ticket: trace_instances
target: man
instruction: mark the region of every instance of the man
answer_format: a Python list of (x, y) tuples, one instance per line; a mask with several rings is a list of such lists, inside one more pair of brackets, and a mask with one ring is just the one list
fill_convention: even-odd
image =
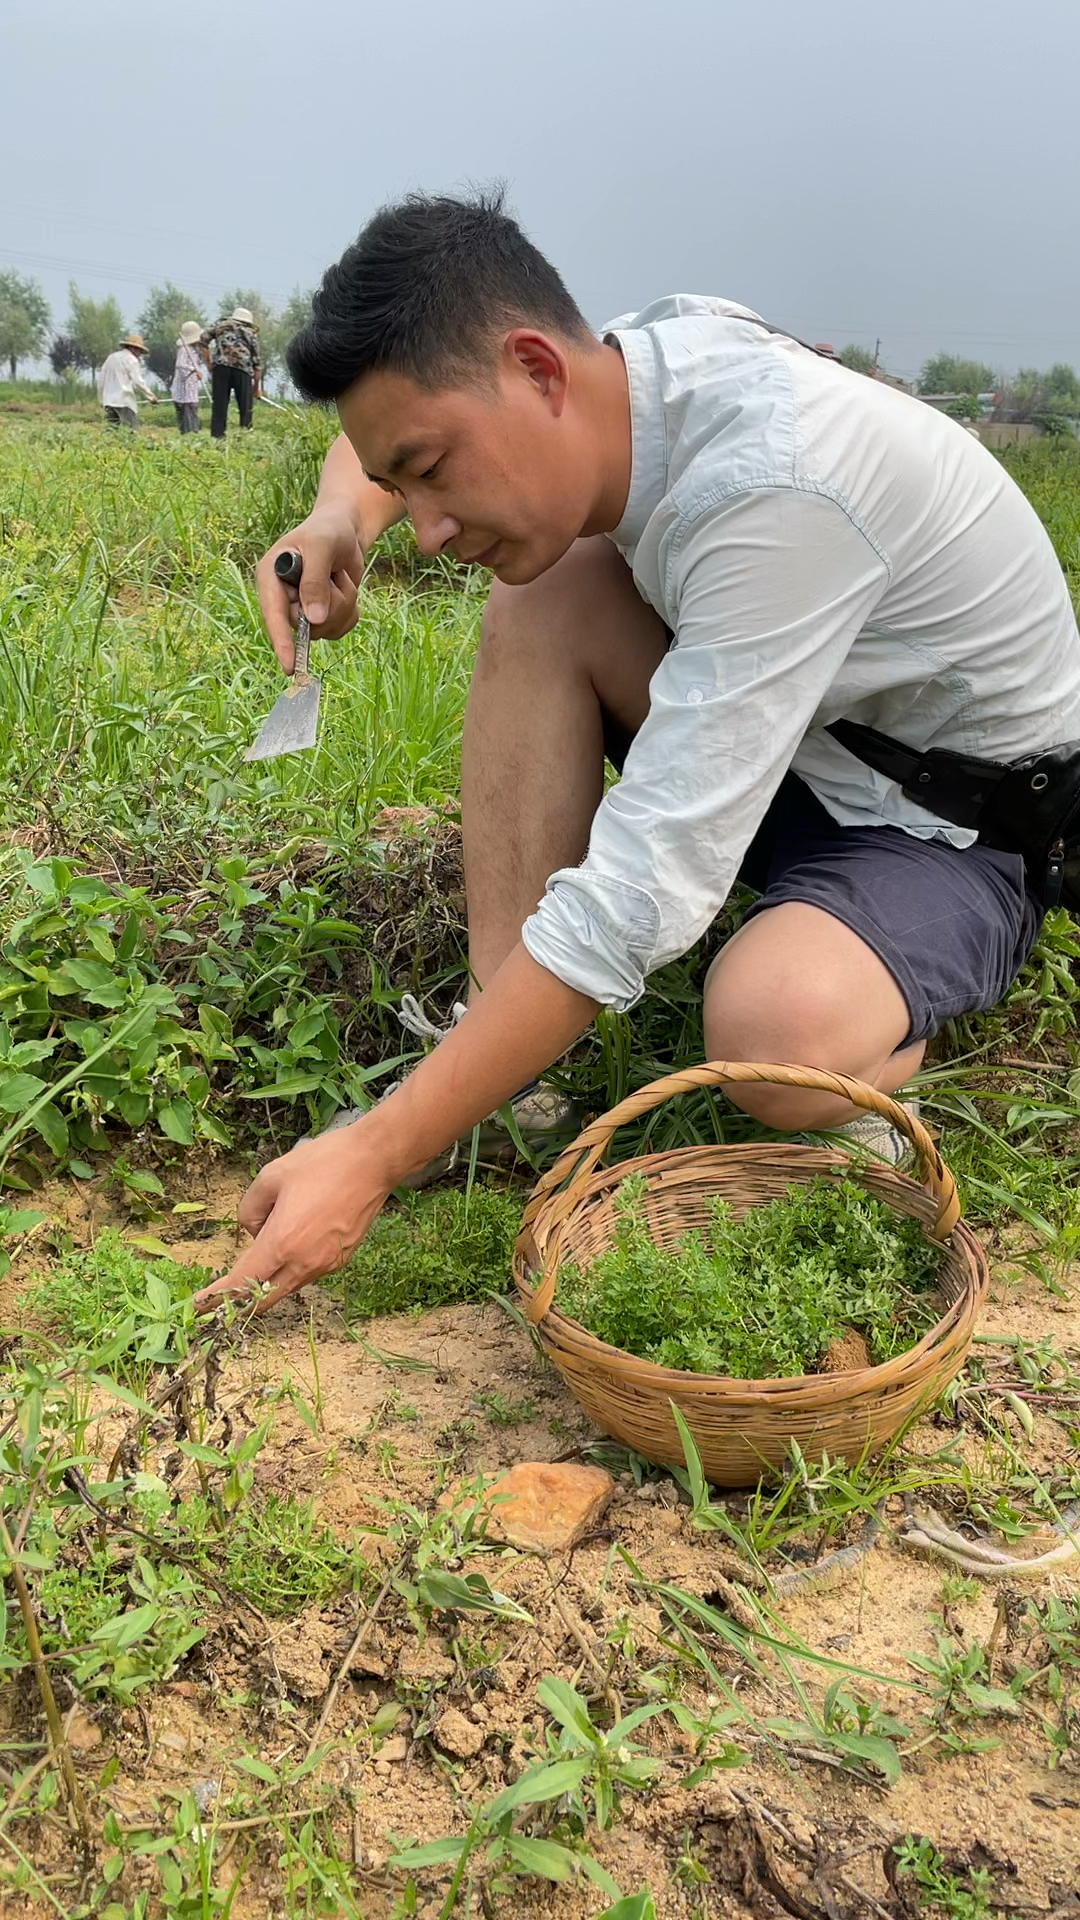
[(99, 371), (97, 383), (100, 401), (103, 406), (106, 424), (114, 428), (125, 426), (133, 429), (137, 427), (137, 396), (141, 395), (156, 405), (159, 398), (143, 379), (140, 362), (148, 351), (144, 338), (135, 332), (123, 337), (117, 349), (105, 359)]
[[(240, 1212), (255, 1240), (213, 1292), (265, 1284), (264, 1305), (344, 1262), (392, 1190), (554, 1062), (605, 1005), (633, 1007), (651, 970), (685, 951), (714, 918), (740, 871), (761, 897), (710, 969), (703, 1002), (706, 1057), (805, 1063), (899, 1090), (944, 1019), (998, 1000), (1029, 955), (1044, 909), (1019, 859), (922, 810), (824, 730), (840, 716), (866, 722), (920, 749), (931, 743), (1005, 761), (1080, 735), (1080, 639), (1062, 575), (1036, 515), (997, 462), (956, 425), (904, 395), (843, 369), (725, 300), (673, 295), (593, 335), (554, 270), (494, 201), (413, 197), (378, 214), (323, 281), (310, 322), (289, 348), (291, 375), (309, 399), (335, 399), (344, 432), (328, 454), (315, 507), (259, 564), (265, 620), (285, 672), (292, 670), (296, 595), (275, 582), (272, 560), (286, 546), (303, 553), (301, 600), (315, 632), (334, 637), (353, 625), (364, 559), (385, 528), (407, 512), (425, 553), (449, 552), (494, 573), (463, 735), (462, 803), (473, 993), (465, 1016), (394, 1093), (354, 1123), (299, 1146), (261, 1171)], [(729, 1090), (743, 1109), (783, 1131), (844, 1126), (853, 1110), (835, 1096), (749, 1084)], [(624, 775), (604, 794), (604, 749)]]
[(201, 341), (211, 372), (211, 435), (218, 440), (225, 437), (231, 396), (235, 393), (241, 428), (251, 428), (254, 399), (260, 397), (263, 365), (258, 331), (252, 312), (238, 305), (230, 315), (201, 332)]

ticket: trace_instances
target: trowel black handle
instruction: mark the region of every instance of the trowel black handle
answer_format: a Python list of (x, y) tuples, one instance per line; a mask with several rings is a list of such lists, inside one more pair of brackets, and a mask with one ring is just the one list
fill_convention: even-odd
[(299, 586), (302, 577), (303, 563), (302, 555), (298, 551), (285, 550), (277, 556), (274, 563), (275, 576), (284, 583), (295, 587)]

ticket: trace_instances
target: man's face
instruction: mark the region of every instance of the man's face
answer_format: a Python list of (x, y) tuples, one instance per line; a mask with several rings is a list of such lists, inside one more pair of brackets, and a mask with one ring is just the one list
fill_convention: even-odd
[(424, 389), (407, 375), (382, 370), (365, 376), (337, 401), (342, 425), (369, 478), (402, 496), (422, 551), (431, 554), (446, 552), (463, 561), (487, 566), (507, 585), (529, 582), (555, 563), (582, 530), (590, 511), (588, 462), (578, 429), (566, 406), (568, 379), (553, 373), (543, 354), (516, 353), (511, 335), (487, 385)]

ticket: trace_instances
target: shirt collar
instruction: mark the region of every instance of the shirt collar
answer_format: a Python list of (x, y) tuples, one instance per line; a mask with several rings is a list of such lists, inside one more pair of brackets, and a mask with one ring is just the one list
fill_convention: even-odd
[(659, 380), (652, 337), (645, 329), (608, 330), (603, 336), (606, 343), (616, 344), (622, 353), (628, 381), (632, 444), (631, 481), (623, 516), (609, 537), (622, 550), (636, 547), (649, 520), (668, 489), (664, 411), (659, 398)]

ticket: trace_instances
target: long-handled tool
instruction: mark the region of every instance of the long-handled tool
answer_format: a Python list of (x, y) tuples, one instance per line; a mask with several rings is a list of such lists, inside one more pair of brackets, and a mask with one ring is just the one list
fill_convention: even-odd
[[(309, 672), (310, 625), (301, 608), (296, 637), (295, 669), (290, 684), (279, 697), (256, 738), (244, 757), (246, 761), (262, 760), (312, 748), (316, 743), (321, 695), (321, 679)], [(274, 564), (276, 576), (288, 585), (299, 586), (302, 575), (302, 556), (293, 550), (278, 554)]]

